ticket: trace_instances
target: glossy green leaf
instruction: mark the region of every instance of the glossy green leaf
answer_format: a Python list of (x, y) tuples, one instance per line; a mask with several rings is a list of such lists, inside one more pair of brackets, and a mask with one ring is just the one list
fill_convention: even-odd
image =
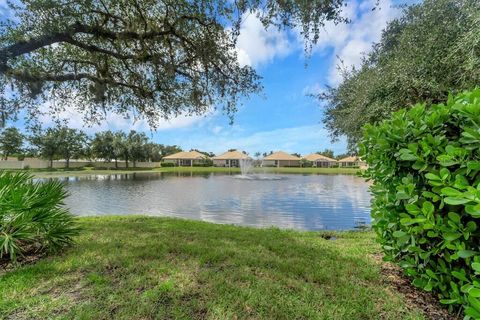
[(480, 204), (476, 204), (478, 205), (469, 205), (465, 206), (465, 211), (469, 214), (474, 217), (480, 217)]
[(463, 281), (468, 282), (468, 280), (465, 275), (466, 274), (456, 271), (452, 271), (451, 274), (456, 278)]
[(464, 198), (448, 197), (444, 199), (445, 203), (452, 205), (460, 205), (465, 204), (470, 202), (470, 200)]
[(480, 273), (480, 263), (476, 262), (475, 263), (471, 263), (473, 264), (471, 265), (474, 270), (479, 273)]
[(441, 188), (442, 195), (450, 197), (460, 197), (460, 199), (463, 195), (463, 193), (462, 192), (455, 189), (451, 187)]
[(427, 173), (426, 175), (425, 173), (425, 177), (430, 180), (434, 180), (441, 181), (441, 178), (439, 176), (432, 173)]
[(407, 212), (413, 215), (416, 215), (420, 213), (421, 211), (419, 207), (415, 204), (408, 204), (404, 206), (406, 207), (404, 208), (408, 211)]
[(435, 208), (431, 202), (427, 201), (423, 203), (422, 208), (422, 212), (426, 215), (430, 215), (434, 213)]
[(467, 168), (474, 170), (480, 170), (480, 161), (471, 161), (467, 163)]
[(465, 259), (473, 256), (477, 254), (478, 253), (472, 250), (460, 250), (462, 251), (458, 251), (457, 253), (460, 258), (464, 258)]
[(460, 215), (454, 212), (449, 212), (448, 215), (449, 219), (455, 222), (455, 223), (459, 223), (461, 219)]
[(468, 291), (468, 293), (469, 295), (476, 298), (480, 297), (480, 289), (476, 288), (473, 288)]
[(444, 233), (443, 236), (446, 241), (453, 241), (460, 238), (462, 235), (461, 233), (457, 232), (446, 232), (448, 233)]
[(406, 236), (407, 234), (406, 232), (399, 230), (397, 232), (396, 230), (393, 234), (393, 236), (398, 238)]
[(480, 312), (480, 301), (476, 298), (470, 295), (468, 295), (468, 300), (471, 306), (478, 312)]
[(457, 162), (452, 156), (448, 155), (441, 155), (437, 157), (438, 162), (439, 160), (440, 165), (447, 167), (452, 166), (458, 164), (458, 160)]

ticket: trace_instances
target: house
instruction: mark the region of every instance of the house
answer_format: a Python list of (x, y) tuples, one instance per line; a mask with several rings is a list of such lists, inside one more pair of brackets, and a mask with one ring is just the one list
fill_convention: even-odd
[(351, 156), (338, 160), (339, 166), (340, 167), (346, 167), (363, 168), (361, 169), (366, 168), (366, 163), (356, 156)]
[(165, 156), (162, 160), (166, 163), (173, 163), (178, 166), (192, 166), (196, 164), (204, 164), (205, 162), (208, 158), (206, 155), (196, 151), (183, 152), (183, 151), (171, 155)]
[(298, 157), (287, 153), (282, 151), (278, 151), (273, 153), (262, 160), (262, 166), (265, 167), (300, 167), (300, 162), (301, 158)]
[(306, 156), (303, 158), (313, 163), (313, 167), (332, 167), (337, 165), (337, 160), (315, 153)]
[(222, 154), (218, 156), (212, 158), (214, 167), (215, 166), (222, 167), (240, 167), (240, 162), (243, 161), (253, 161), (253, 159), (246, 154), (242, 152), (234, 150), (235, 151), (229, 151)]

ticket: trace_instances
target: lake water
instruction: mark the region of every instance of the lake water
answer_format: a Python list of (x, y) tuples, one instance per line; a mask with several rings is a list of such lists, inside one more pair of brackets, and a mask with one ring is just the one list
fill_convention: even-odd
[(351, 175), (302, 175), (298, 174), (280, 175), (269, 174), (260, 176), (263, 179), (243, 179), (235, 175), (217, 174), (193, 174), (138, 173), (132, 174), (96, 175), (84, 177), (76, 177), (62, 178), (71, 195), (66, 199), (66, 204), (74, 214), (82, 216), (122, 215), (137, 214), (186, 218), (212, 222), (261, 227), (273, 226), (303, 230), (323, 230), (327, 229), (338, 230), (352, 229), (370, 224), (370, 196), (367, 183), (361, 178)]

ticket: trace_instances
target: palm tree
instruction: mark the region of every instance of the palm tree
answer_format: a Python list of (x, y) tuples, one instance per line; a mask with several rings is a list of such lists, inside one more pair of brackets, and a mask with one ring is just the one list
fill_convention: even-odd
[(73, 238), (80, 232), (75, 218), (65, 207), (63, 203), (68, 194), (61, 181), (55, 179), (46, 181), (33, 181), (33, 177), (29, 173), (0, 171), (0, 259), (6, 257), (12, 262), (16, 262), (17, 256), (40, 251), (57, 251), (73, 242)]

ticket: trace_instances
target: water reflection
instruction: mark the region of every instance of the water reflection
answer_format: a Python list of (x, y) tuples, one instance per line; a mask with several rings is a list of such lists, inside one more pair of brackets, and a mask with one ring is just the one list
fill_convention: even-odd
[(143, 214), (157, 216), (172, 216), (221, 223), (229, 223), (259, 227), (272, 226), (305, 230), (338, 229), (350, 229), (370, 223), (368, 185), (363, 179), (350, 175), (284, 175), (279, 179), (237, 179), (233, 176), (223, 173), (202, 173), (150, 173), (95, 175), (84, 177), (62, 178), (71, 194), (66, 203), (73, 213), (78, 215)]

